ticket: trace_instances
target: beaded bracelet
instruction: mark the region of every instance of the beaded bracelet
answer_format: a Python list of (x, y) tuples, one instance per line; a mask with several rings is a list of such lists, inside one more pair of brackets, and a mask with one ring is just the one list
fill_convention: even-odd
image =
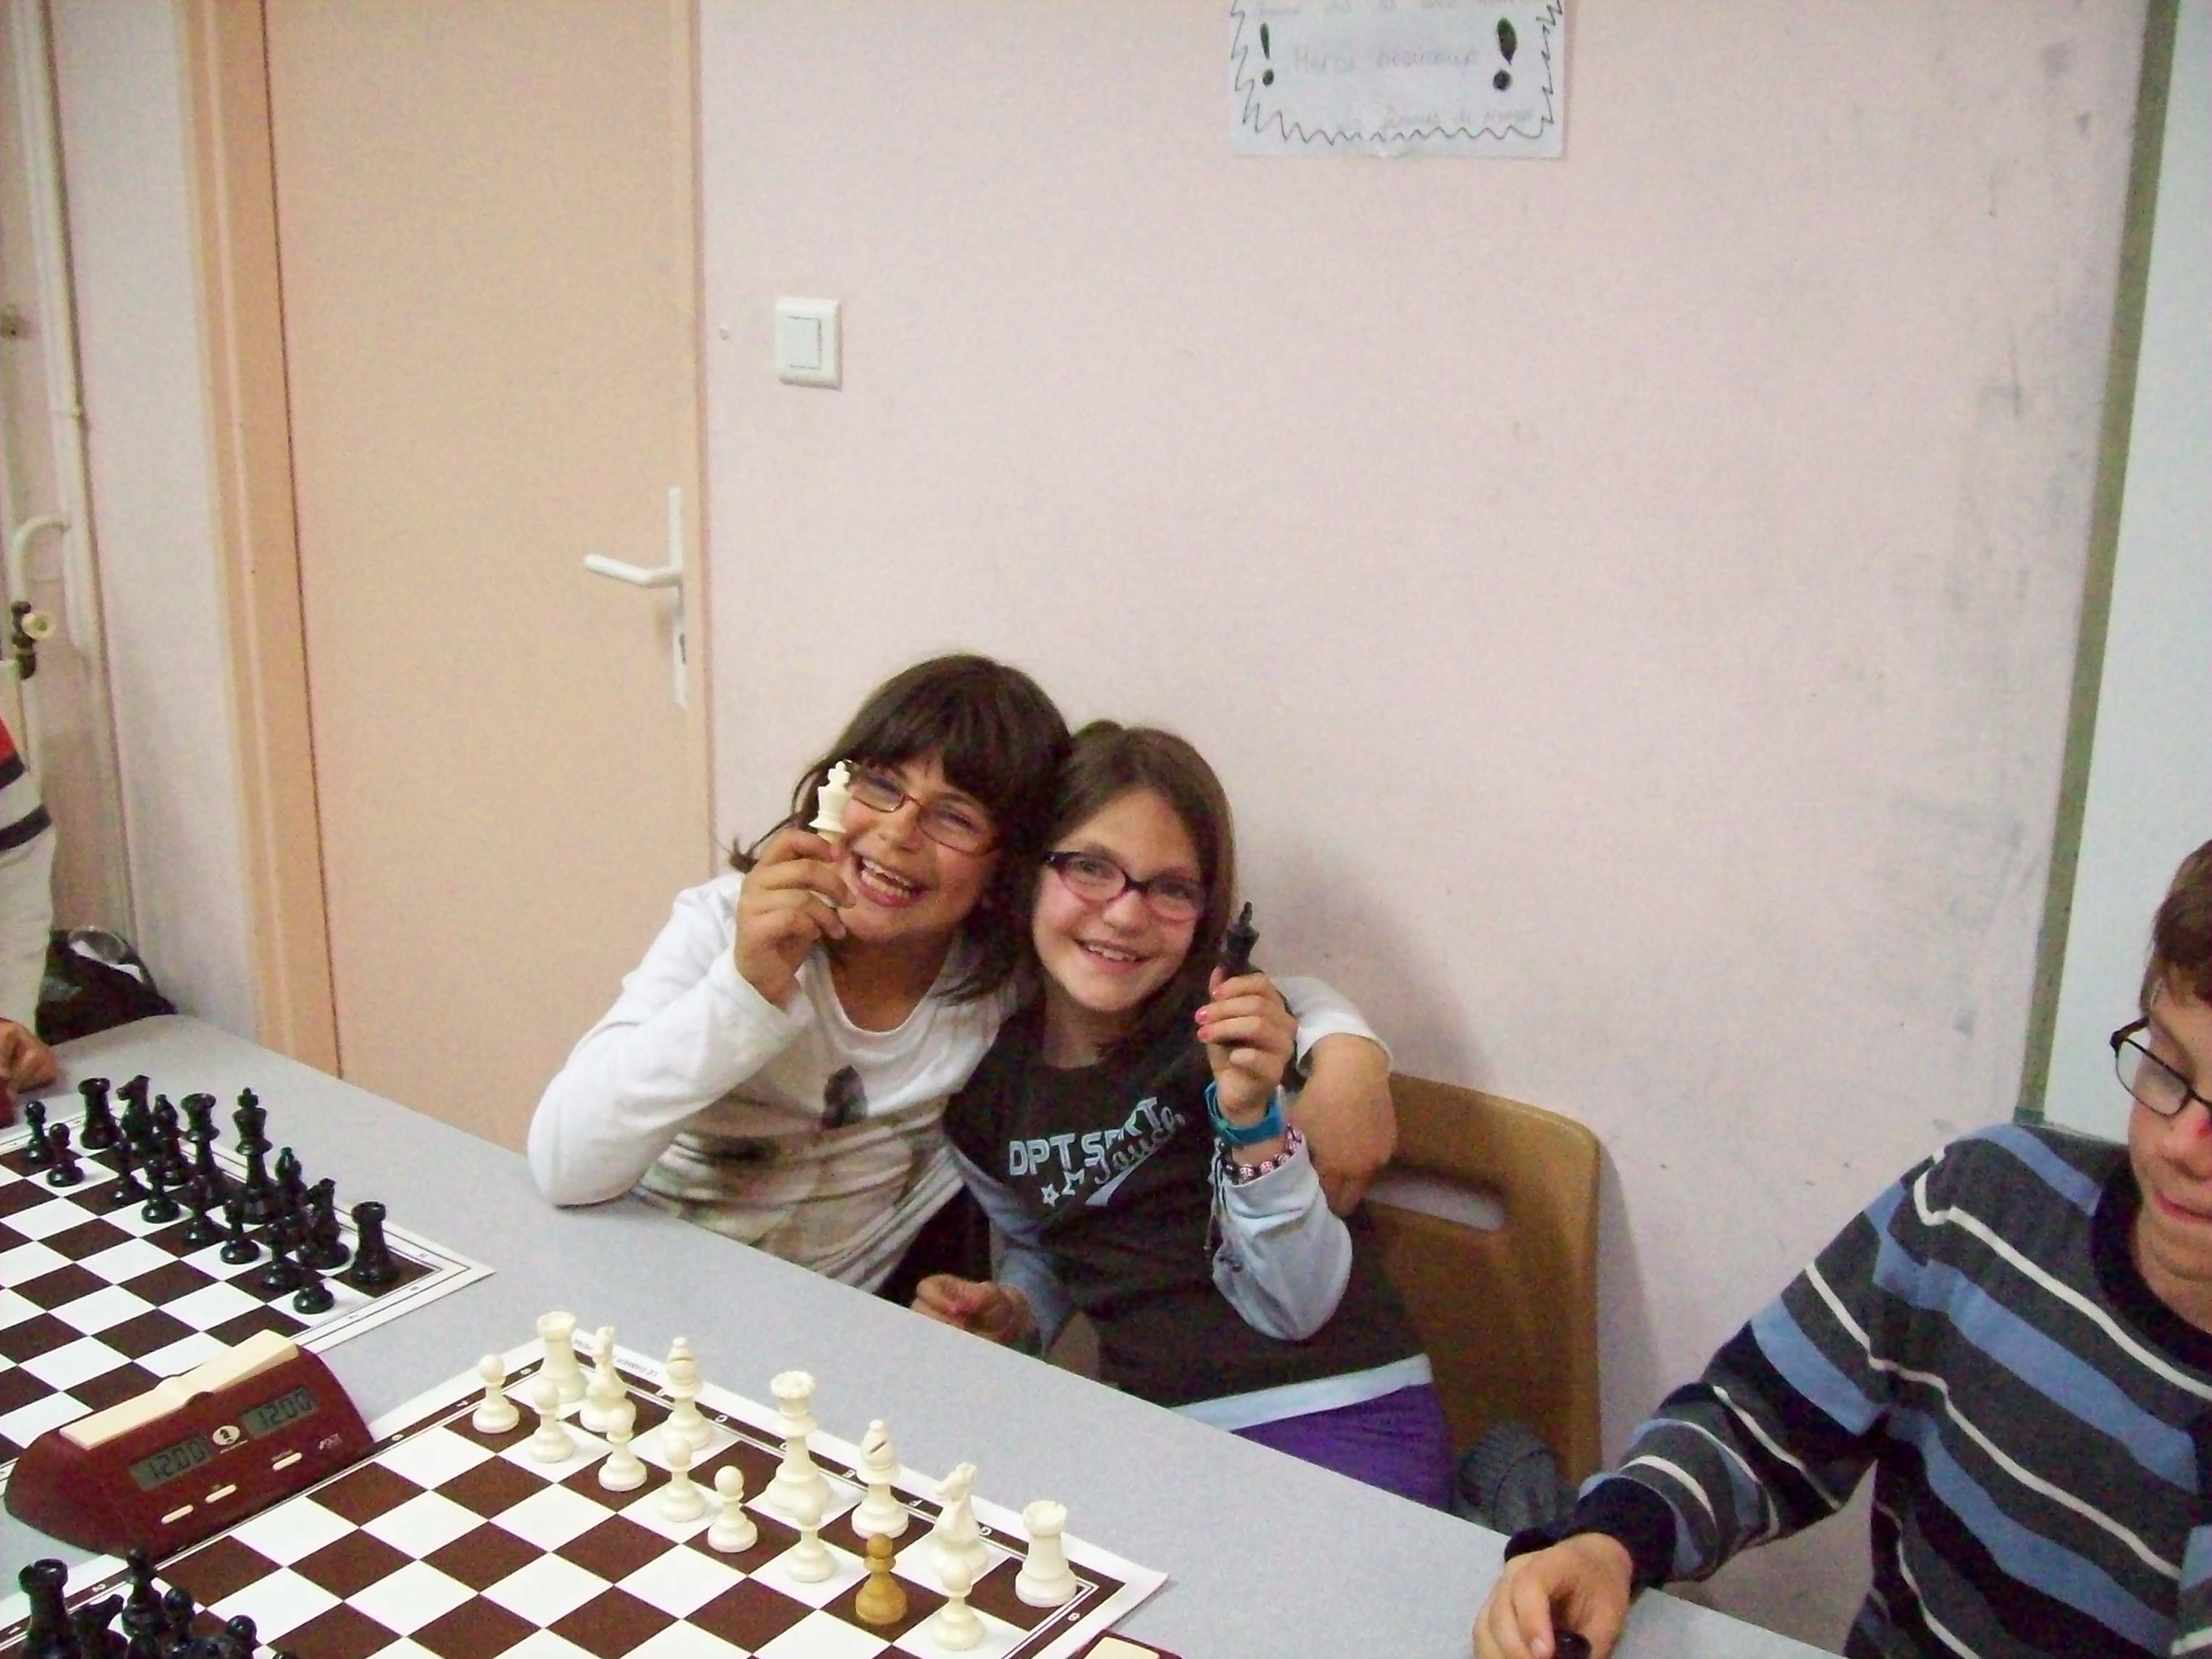
[(1228, 1181), (1234, 1184), (1249, 1184), (1289, 1163), (1305, 1146), (1304, 1137), (1298, 1128), (1292, 1127), (1286, 1131), (1284, 1144), (1280, 1150), (1256, 1164), (1247, 1165), (1239, 1164), (1223, 1152)]

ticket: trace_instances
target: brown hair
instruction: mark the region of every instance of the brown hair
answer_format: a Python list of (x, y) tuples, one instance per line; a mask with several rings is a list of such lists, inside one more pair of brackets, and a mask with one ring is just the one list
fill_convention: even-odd
[[(975, 653), (957, 653), (927, 659), (896, 674), (874, 690), (826, 751), (811, 763), (793, 789), (791, 822), (808, 822), (828, 769), (840, 759), (890, 768), (933, 754), (950, 783), (976, 799), (991, 815), (1000, 855), (990, 883), (962, 926), (976, 954), (975, 964), (951, 991), (956, 1000), (971, 1000), (994, 993), (1011, 979), (1027, 953), (1030, 881), (1045, 845), (1055, 777), (1068, 748), (1068, 728), (1052, 699), (1024, 672)], [(732, 866), (748, 872), (756, 860), (759, 842), (732, 854)]]
[(2212, 1002), (2212, 842), (2206, 842), (2184, 859), (2153, 921), (2150, 953), (2139, 1000), (2146, 1015), (2154, 993), (2161, 985), (2171, 984), (2203, 1001)]
[[(1197, 852), (1206, 903), (1194, 928), (1188, 953), (1175, 975), (1148, 1000), (1131, 1030), (1112, 1047), (1120, 1054), (1139, 1051), (1171, 1030), (1182, 1029), (1203, 996), (1231, 915), (1237, 879), (1233, 820), (1227, 798), (1216, 774), (1192, 744), (1172, 732), (1099, 720), (1077, 732), (1060, 773), (1045, 845), (1048, 848), (1132, 789), (1150, 789), (1164, 799), (1182, 823)], [(1040, 973), (1031, 955), (1027, 971)]]

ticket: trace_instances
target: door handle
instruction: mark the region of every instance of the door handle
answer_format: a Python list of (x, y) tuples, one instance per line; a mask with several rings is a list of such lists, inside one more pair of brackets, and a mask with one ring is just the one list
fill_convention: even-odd
[(587, 571), (642, 589), (674, 589), (675, 609), (672, 641), (672, 696), (679, 708), (688, 705), (686, 678), (686, 621), (683, 590), (683, 531), (681, 486), (673, 486), (668, 491), (666, 561), (659, 568), (646, 568), (596, 553), (585, 555), (583, 563)]

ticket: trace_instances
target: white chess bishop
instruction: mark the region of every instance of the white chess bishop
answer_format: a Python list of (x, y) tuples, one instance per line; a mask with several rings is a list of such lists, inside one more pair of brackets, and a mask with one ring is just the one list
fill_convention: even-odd
[(898, 1471), (896, 1455), (884, 1421), (872, 1419), (860, 1447), (859, 1472), (866, 1484), (866, 1494), (852, 1516), (854, 1529), (862, 1539), (879, 1535), (895, 1539), (905, 1534), (909, 1520), (908, 1513), (897, 1499), (891, 1486)]

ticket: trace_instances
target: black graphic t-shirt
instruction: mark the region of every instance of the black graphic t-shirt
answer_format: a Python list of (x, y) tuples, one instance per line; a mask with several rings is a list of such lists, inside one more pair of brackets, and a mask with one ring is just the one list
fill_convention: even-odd
[(1335, 1316), (1305, 1341), (1277, 1340), (1250, 1327), (1215, 1287), (1212, 1276), (1212, 1134), (1202, 1095), (1210, 1074), (1202, 1048), (1177, 1030), (1141, 1055), (1074, 1068), (1053, 1068), (1042, 1060), (1042, 1010), (1032, 1007), (1009, 1019), (969, 1083), (947, 1108), (945, 1129), (962, 1155), (1006, 1188), (1034, 1224), (1072, 1302), (1097, 1328), (1103, 1378), (1156, 1403), (1174, 1406), (1370, 1369), (1417, 1354), (1420, 1347), (1395, 1292), (1380, 1273), (1363, 1215), (1350, 1219), (1353, 1266)]

